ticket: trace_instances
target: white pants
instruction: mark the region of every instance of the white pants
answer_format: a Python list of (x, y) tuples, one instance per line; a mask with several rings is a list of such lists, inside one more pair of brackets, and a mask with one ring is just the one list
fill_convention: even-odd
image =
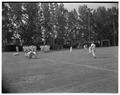
[(89, 53), (93, 52), (92, 51), (90, 46), (89, 49)]
[(92, 49), (91, 52), (93, 56), (94, 58), (95, 56), (95, 50)]
[(89, 53), (92, 53), (93, 57), (95, 57), (95, 49), (92, 49), (90, 46), (89, 48)]

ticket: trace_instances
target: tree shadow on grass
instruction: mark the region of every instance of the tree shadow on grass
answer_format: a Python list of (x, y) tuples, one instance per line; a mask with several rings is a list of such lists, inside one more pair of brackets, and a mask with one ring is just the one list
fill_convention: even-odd
[(31, 60), (32, 59), (40, 59), (40, 57), (33, 57), (31, 58), (26, 58)]
[(97, 56), (96, 59), (106, 59), (111, 57), (107, 57)]

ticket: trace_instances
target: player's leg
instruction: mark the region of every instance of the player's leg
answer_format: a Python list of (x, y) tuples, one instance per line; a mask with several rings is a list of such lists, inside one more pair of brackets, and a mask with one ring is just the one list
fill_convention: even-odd
[(90, 46), (89, 49), (89, 53), (93, 52), (92, 51)]
[(14, 53), (14, 55), (18, 55), (19, 53), (19, 44), (18, 39), (15, 39), (14, 42), (16, 53)]
[(14, 48), (16, 49), (16, 53), (12, 54), (16, 56), (19, 55), (19, 47), (17, 46)]
[(20, 47), (16, 46), (16, 52), (19, 53), (19, 48)]
[(92, 54), (94, 58), (96, 58), (95, 51), (96, 50), (92, 50)]

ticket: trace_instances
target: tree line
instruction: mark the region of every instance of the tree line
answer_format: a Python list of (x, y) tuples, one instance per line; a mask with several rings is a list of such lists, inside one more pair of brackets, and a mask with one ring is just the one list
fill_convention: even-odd
[(21, 35), (22, 44), (25, 45), (30, 45), (32, 44), (37, 45), (41, 45), (45, 44), (49, 45), (54, 48), (57, 45), (62, 47), (66, 45), (71, 46), (81, 46), (86, 43), (90, 43), (88, 42), (93, 41), (97, 42), (105, 39), (109, 39), (110, 41), (110, 45), (118, 45), (118, 10), (116, 7), (108, 8), (103, 7), (99, 7), (96, 9), (92, 9), (87, 7), (87, 5), (80, 5), (77, 10), (75, 9), (68, 11), (68, 9), (64, 7), (64, 3), (54, 3), (50, 2), (44, 3), (45, 2), (40, 3), (36, 2), (37, 3), (17, 2), (19, 3), (8, 2), (10, 3), (3, 2), (2, 5), (2, 43), (3, 45), (12, 43), (12, 41), (11, 37), (12, 37), (15, 31)]

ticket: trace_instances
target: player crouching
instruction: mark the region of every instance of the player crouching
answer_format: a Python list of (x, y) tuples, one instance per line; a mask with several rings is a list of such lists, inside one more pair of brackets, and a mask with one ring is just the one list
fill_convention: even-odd
[(29, 59), (33, 58), (33, 55), (36, 59), (37, 57), (37, 47), (32, 45), (33, 46), (23, 46), (23, 49), (25, 56), (29, 58)]

